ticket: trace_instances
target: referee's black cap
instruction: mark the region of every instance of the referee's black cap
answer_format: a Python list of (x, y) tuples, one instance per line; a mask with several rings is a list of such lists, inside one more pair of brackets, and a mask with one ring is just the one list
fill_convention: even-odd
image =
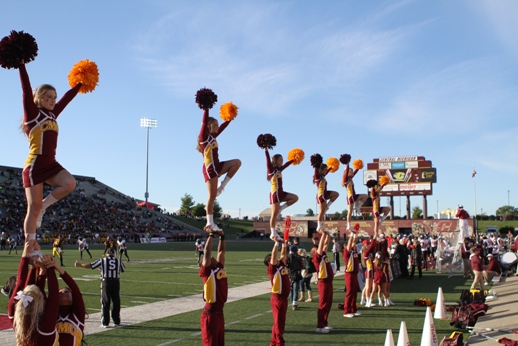
[(107, 253), (111, 255), (115, 255), (115, 249), (113, 248), (109, 248), (107, 252)]

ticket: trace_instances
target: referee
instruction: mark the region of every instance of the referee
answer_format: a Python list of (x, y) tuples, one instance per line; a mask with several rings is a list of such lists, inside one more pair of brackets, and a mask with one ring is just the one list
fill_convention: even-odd
[(110, 319), (110, 302), (113, 301), (113, 306), (111, 311), (114, 327), (118, 327), (120, 324), (120, 283), (119, 278), (121, 272), (124, 272), (125, 268), (123, 262), (115, 256), (115, 248), (108, 248), (106, 257), (100, 259), (94, 262), (82, 264), (77, 261), (75, 263), (75, 267), (88, 268), (95, 269), (100, 267), (101, 273), (101, 281), (102, 279), (101, 290), (102, 316), (102, 328), (108, 328)]

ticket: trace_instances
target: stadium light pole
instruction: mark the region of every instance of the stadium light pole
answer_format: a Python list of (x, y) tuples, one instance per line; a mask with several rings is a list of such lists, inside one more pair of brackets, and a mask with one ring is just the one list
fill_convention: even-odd
[(140, 121), (140, 126), (146, 128), (147, 135), (146, 158), (146, 184), (145, 199), (145, 203), (146, 209), (148, 206), (148, 199), (149, 195), (148, 190), (148, 178), (149, 156), (149, 130), (152, 128), (156, 128), (157, 126), (157, 120), (153, 119), (145, 118), (141, 118)]

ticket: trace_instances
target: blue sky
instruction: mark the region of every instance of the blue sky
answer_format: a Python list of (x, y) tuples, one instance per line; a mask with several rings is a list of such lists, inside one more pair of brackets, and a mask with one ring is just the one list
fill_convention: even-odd
[[(429, 214), (462, 204), (473, 215), (475, 190), (471, 172), (476, 168), (476, 209), (492, 215), (498, 207), (509, 204), (517, 206), (518, 131), (518, 2), (510, 1), (182, 1), (54, 1), (50, 2), (12, 1), (3, 4), (0, 16), (0, 36), (8, 35), (11, 30), (23, 30), (36, 37), (40, 54), (27, 67), (33, 86), (48, 82), (57, 88), (59, 97), (68, 89), (67, 74), (76, 62), (87, 58), (99, 64), (100, 84), (92, 94), (79, 94), (59, 117), (60, 133), (57, 160), (72, 173), (91, 176), (129, 195), (143, 200), (145, 190), (146, 130), (139, 125), (142, 117), (158, 119), (158, 128), (150, 130), (149, 187), (150, 200), (173, 212), (186, 192), (197, 202), (205, 203), (207, 194), (201, 171), (202, 157), (195, 149), (202, 113), (193, 99), (198, 88), (211, 87), (220, 100), (210, 114), (219, 118), (217, 110), (223, 102), (231, 101), (239, 107), (239, 115), (218, 139), (221, 160), (240, 158), (243, 166), (218, 199), (224, 211), (234, 216), (254, 216), (269, 205), (264, 153), (255, 145), (258, 134), (273, 133), (278, 143), (273, 152), (286, 155), (294, 146), (304, 149), (307, 158), (301, 165), (289, 167), (283, 174), (285, 190), (297, 194), (301, 199), (284, 213), (299, 214), (316, 205), (309, 155), (319, 152), (324, 158), (347, 153), (367, 163), (378, 157), (409, 155), (425, 156), (437, 169), (438, 179), (428, 200)], [(18, 129), (22, 114), (21, 91), (17, 70), (0, 69), (0, 93), (3, 106), (0, 134), (0, 164), (22, 168), (29, 145)], [(340, 191), (341, 198), (331, 207), (331, 213), (345, 209), (345, 191), (340, 185), (341, 171), (328, 175), (328, 189)], [(405, 200), (395, 199), (395, 215), (405, 215)], [(412, 206), (422, 206), (422, 197), (411, 197)], [(359, 177), (355, 179), (357, 191), (364, 191)]]

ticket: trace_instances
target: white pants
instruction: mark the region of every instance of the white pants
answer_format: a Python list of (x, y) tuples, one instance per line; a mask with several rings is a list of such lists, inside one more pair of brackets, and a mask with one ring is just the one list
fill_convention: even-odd
[(465, 238), (470, 236), (469, 233), (469, 229), (468, 220), (466, 219), (459, 219), (458, 222), (458, 226), (460, 230), (462, 238), (462, 240)]

